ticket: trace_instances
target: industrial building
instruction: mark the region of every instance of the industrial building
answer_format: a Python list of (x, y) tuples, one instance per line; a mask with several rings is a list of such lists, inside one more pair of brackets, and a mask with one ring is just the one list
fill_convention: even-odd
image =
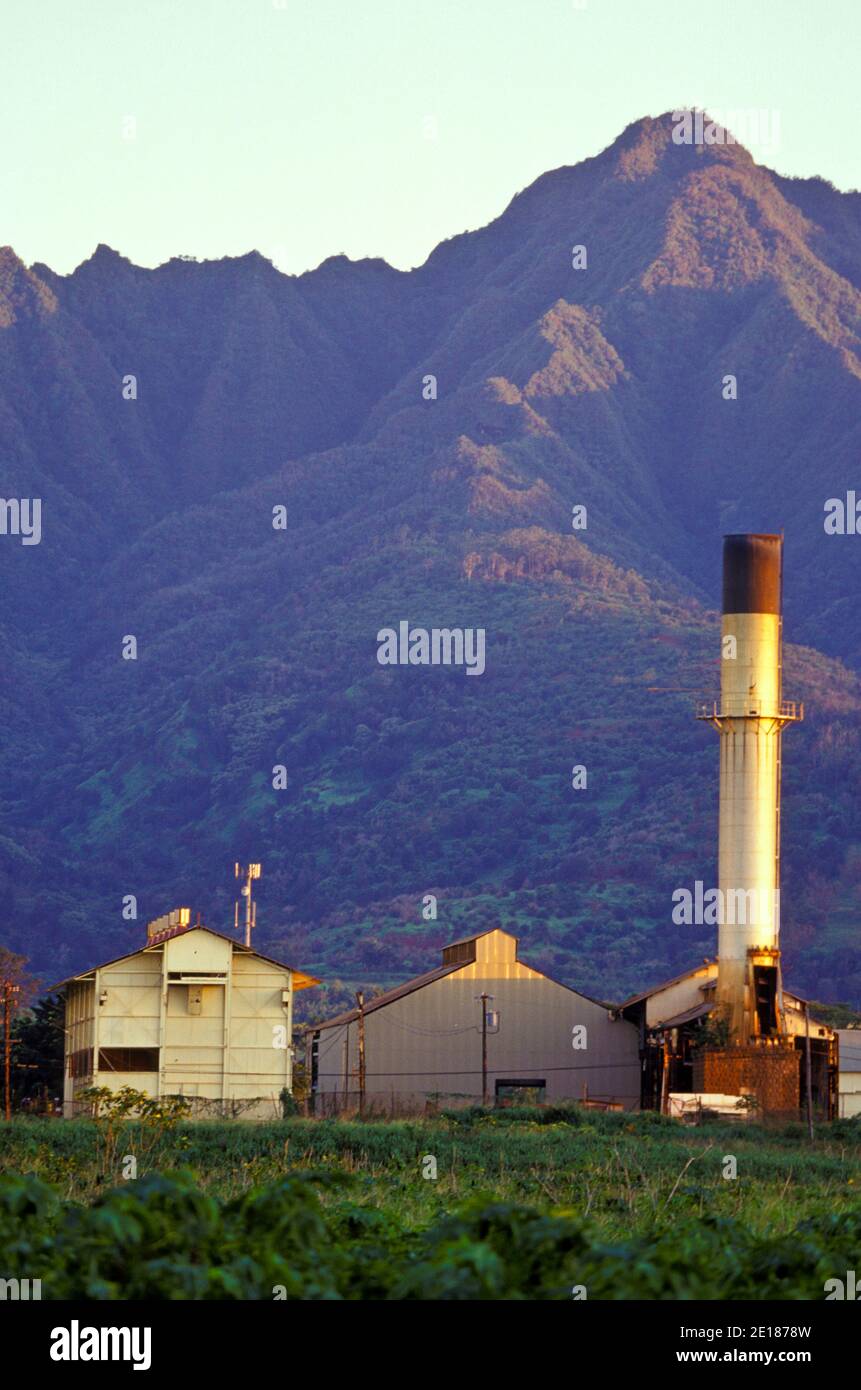
[[(746, 1044), (732, 1043), (724, 1030), (710, 1034), (702, 1032), (710, 1017), (721, 1017), (717, 994), (719, 963), (713, 960), (624, 1002), (619, 1013), (638, 1028), (642, 1062), (641, 1107), (672, 1112), (670, 1097), (690, 1094), (750, 1097), (762, 1113), (779, 1113), (796, 1118), (805, 1106), (808, 1026), (806, 1001), (784, 988), (782, 992), (782, 1035), (757, 1034)], [(834, 1030), (810, 1018), (811, 1104), (816, 1117), (828, 1118), (837, 1113), (837, 1075)], [(861, 1078), (859, 1074), (859, 1106), (861, 1110)]]
[[(440, 967), (309, 1031), (307, 1060), (316, 1114), (356, 1103), (393, 1109), (423, 1106), (430, 1100), (574, 1099), (687, 1114), (692, 1096), (720, 1110), (796, 1118), (809, 1106), (812, 1117), (831, 1118), (838, 1109), (838, 1036), (833, 1029), (811, 1017), (805, 1000), (784, 987), (780, 943), (780, 792), (783, 730), (803, 718), (803, 706), (782, 697), (783, 538), (777, 534), (725, 536), (720, 698), (697, 712), (719, 735), (719, 805), (716, 957), (613, 1008), (559, 985), (518, 960), (516, 939), (500, 929), (446, 947)], [(579, 1053), (570, 1046), (578, 1024), (586, 1027), (589, 1050)], [(845, 1071), (844, 1108), (854, 1104), (854, 1083)]]
[[(811, 1017), (806, 1000), (784, 987), (780, 943), (780, 798), (783, 731), (803, 717), (803, 706), (783, 699), (782, 687), (783, 539), (779, 535), (728, 535), (724, 541), (720, 698), (697, 712), (719, 736), (719, 818), (716, 957), (615, 1007), (551, 979), (519, 959), (517, 938), (497, 927), (444, 947), (441, 964), (422, 975), (305, 1031), (308, 1109), (318, 1116), (356, 1107), (366, 1113), (421, 1111), (441, 1104), (541, 1102), (570, 1099), (608, 1108), (649, 1108), (680, 1115), (708, 1105), (732, 1113), (737, 1102), (752, 1113), (795, 1118), (806, 1109), (821, 1118), (861, 1113), (861, 1032), (837, 1031)], [(283, 1088), (292, 1089), (292, 1005), (294, 992), (319, 982), (250, 949), (255, 918), (251, 892), (261, 865), (235, 865), (246, 901), (245, 944), (190, 922), (187, 908), (151, 924), (144, 948), (66, 981), (66, 1114), (74, 1114), (77, 1094), (88, 1085), (133, 1086), (157, 1096), (184, 1094), (203, 1110), (275, 1116)]]
[(519, 1103), (578, 1099), (607, 1108), (632, 1109), (640, 1104), (640, 1064), (637, 1027), (617, 1017), (612, 1008), (555, 981), (518, 959), (516, 938), (498, 927), (446, 946), (440, 966), (306, 1032), (311, 1111), (319, 1115), (353, 1107), (372, 1112), (400, 1113), (462, 1103)]
[(822, 1117), (834, 1117), (837, 1109), (838, 1041), (835, 1031), (809, 1017), (806, 1002), (783, 988), (780, 942), (780, 805), (783, 730), (803, 717), (803, 706), (782, 698), (782, 646), (783, 536), (739, 534), (724, 537), (720, 701), (698, 709), (698, 717), (714, 726), (720, 738), (719, 785), (718, 886), (714, 899), (719, 927), (716, 959), (624, 1002), (621, 1013), (639, 1028), (643, 1107), (670, 1111), (670, 1097), (680, 1093), (747, 1098), (760, 1113), (795, 1118), (808, 1105)]
[(190, 920), (190, 908), (179, 908), (149, 924), (145, 947), (85, 971), (54, 986), (65, 990), (65, 1060), (64, 1115), (69, 1118), (80, 1111), (79, 1092), (89, 1087), (132, 1087), (153, 1097), (182, 1096), (190, 1101), (194, 1116), (242, 1114), (246, 1118), (275, 1118), (281, 1114), (280, 1093), (293, 1085), (292, 1021), (294, 992), (319, 983), (316, 979), (262, 955), (241, 942)]

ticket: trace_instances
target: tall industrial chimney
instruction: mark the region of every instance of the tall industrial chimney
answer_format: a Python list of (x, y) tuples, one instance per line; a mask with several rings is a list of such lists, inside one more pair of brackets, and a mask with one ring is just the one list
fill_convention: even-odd
[(737, 534), (724, 537), (721, 684), (721, 704), (699, 714), (713, 724), (720, 736), (719, 831), (718, 887), (721, 912), (718, 948), (717, 1003), (728, 1023), (730, 1044), (745, 1045), (784, 1033), (779, 940), (781, 735), (785, 725), (803, 717), (803, 707), (782, 700), (782, 535)]

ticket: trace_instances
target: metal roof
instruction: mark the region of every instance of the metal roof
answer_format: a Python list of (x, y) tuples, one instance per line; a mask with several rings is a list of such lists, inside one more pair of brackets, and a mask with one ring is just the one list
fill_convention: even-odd
[(448, 943), (443, 949), (448, 950), (458, 946), (470, 943), (482, 938), (495, 932), (501, 932), (512, 939), (519, 945), (519, 939), (505, 929), (500, 927), (494, 927), (470, 935)]
[(311, 987), (320, 983), (319, 979), (294, 969), (285, 963), (264, 955), (236, 939), (203, 924), (196, 924), (171, 932), (169, 937), (165, 932), (161, 934), (153, 941), (148, 941), (141, 947), (67, 977), (48, 989), (46, 993), (53, 993), (71, 983), (84, 981), (96, 971), (103, 969), (146, 952), (159, 950), (166, 940), (181, 935), (188, 935), (195, 931), (204, 931), (222, 940), (228, 941), (234, 948), (244, 954), (251, 955), (290, 972), (293, 977), (294, 989)]
[(706, 1015), (715, 1009), (715, 1001), (698, 1004), (677, 1015), (650, 1026), (650, 1029), (663, 1030), (679, 1027)]
[[(464, 961), (441, 966), (369, 1000), (364, 1006), (363, 1011), (365, 1015), (393, 1002), (446, 976), (464, 968)], [(322, 1023), (309, 1026), (305, 1031), (313, 1033), (332, 1027), (345, 1025), (359, 1018), (359, 1009), (355, 1008), (344, 1012)]]
[[(475, 961), (460, 961), (455, 963), (445, 964), (410, 980), (376, 997), (365, 1004), (363, 1011), (365, 1015), (400, 999), (453, 973), (467, 969), (475, 965)], [(345, 1026), (358, 1019), (360, 1011), (356, 1008), (344, 1012), (324, 1022), (307, 1026), (304, 1032), (312, 1034), (337, 1026)], [(517, 962), (549, 981), (601, 1007), (609, 1010), (617, 1007), (606, 1001), (596, 999), (545, 974), (516, 956)], [(476, 936), (485, 936), (502, 928), (493, 928)], [(477, 938), (467, 937), (466, 942)], [(450, 945), (463, 944), (455, 942)]]
[[(647, 1000), (662, 991), (693, 977), (712, 966), (718, 966), (718, 961), (710, 961), (627, 999), (617, 1008), (620, 1013), (637, 1004)], [(678, 1026), (682, 1023), (699, 1016), (713, 1007), (713, 1000), (680, 1014), (673, 1018), (650, 1026), (656, 1029), (662, 1029)], [(794, 1004), (805, 1006), (808, 1000), (784, 986), (783, 991), (784, 1003), (790, 1001)], [(716, 988), (716, 975), (705, 978), (699, 988), (704, 992)], [(810, 1023), (819, 1027), (827, 1027), (811, 1016)], [(859, 1052), (861, 1054), (861, 1030), (858, 1030)]]
[[(714, 961), (709, 961), (682, 973), (675, 977), (657, 984), (651, 988), (630, 997), (623, 1001), (618, 1007), (621, 1011), (660, 992), (696, 975), (718, 963)], [(709, 977), (704, 983), (702, 987), (707, 987), (713, 977)]]

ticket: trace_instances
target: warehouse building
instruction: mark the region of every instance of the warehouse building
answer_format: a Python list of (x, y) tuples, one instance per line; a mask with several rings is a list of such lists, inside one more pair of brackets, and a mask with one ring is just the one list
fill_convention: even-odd
[(202, 925), (190, 925), (190, 909), (181, 907), (149, 924), (144, 948), (71, 977), (54, 987), (65, 991), (65, 1059), (64, 1116), (71, 1117), (84, 1108), (77, 1095), (86, 1088), (105, 1086), (114, 1091), (128, 1085), (153, 1097), (182, 1096), (190, 1099), (193, 1115), (242, 1115), (248, 1118), (275, 1118), (281, 1114), (281, 1089), (292, 1090), (292, 1021), (294, 992), (319, 983), (316, 979), (262, 955), (238, 941)]
[(311, 1112), (320, 1115), (355, 1107), (371, 1113), (404, 1113), (434, 1106), (473, 1103), (519, 1103), (575, 1099), (610, 1108), (633, 1109), (640, 1103), (640, 1068), (637, 1028), (617, 1017), (613, 1009), (547, 977), (518, 959), (516, 938), (500, 928), (446, 946), (440, 966), (306, 1032)]

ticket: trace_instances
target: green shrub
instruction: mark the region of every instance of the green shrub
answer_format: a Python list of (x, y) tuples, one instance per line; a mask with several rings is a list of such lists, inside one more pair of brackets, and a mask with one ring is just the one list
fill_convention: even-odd
[(41, 1279), (43, 1299), (108, 1300), (254, 1299), (555, 1300), (571, 1298), (573, 1285), (585, 1285), (590, 1299), (822, 1299), (825, 1280), (857, 1267), (861, 1250), (861, 1204), (804, 1221), (789, 1235), (755, 1234), (746, 1223), (722, 1216), (686, 1217), (657, 1231), (609, 1242), (577, 1213), (558, 1208), (544, 1213), (524, 1204), (476, 1197), (418, 1234), (397, 1218), (350, 1200), (344, 1176), (304, 1171), (228, 1200), (202, 1193), (187, 1173), (152, 1175), (106, 1192), (89, 1207), (63, 1202), (52, 1188), (33, 1176), (0, 1178), (0, 1265), (6, 1277)]

